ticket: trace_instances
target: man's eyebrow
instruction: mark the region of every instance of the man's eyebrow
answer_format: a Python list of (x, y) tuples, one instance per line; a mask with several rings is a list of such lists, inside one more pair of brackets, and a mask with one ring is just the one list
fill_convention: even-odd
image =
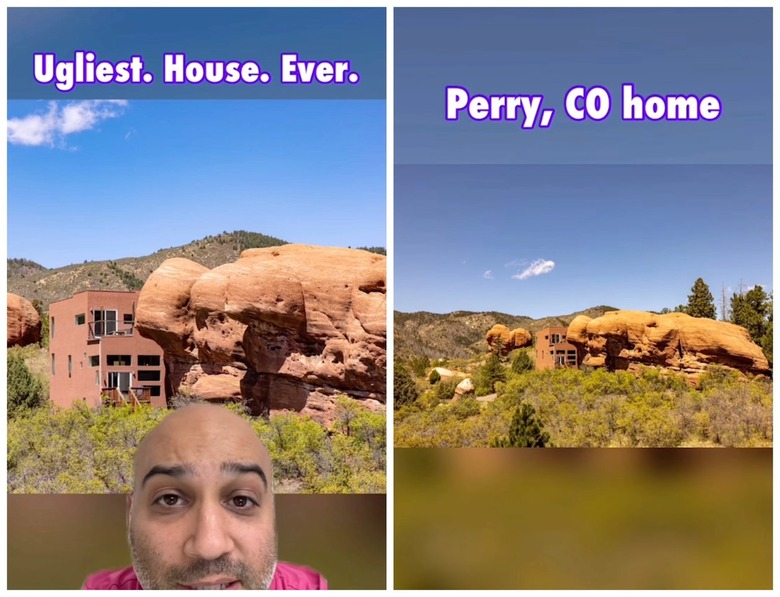
[(182, 465), (173, 465), (169, 466), (163, 465), (156, 465), (151, 468), (144, 477), (141, 486), (143, 487), (150, 478), (156, 475), (164, 475), (176, 477), (180, 477), (188, 474), (192, 474), (193, 470), (191, 465), (186, 464)]
[(268, 484), (266, 475), (262, 468), (258, 464), (252, 463), (230, 462), (223, 462), (221, 466), (221, 472), (226, 473), (240, 474), (247, 473), (256, 473), (262, 480), (267, 490)]

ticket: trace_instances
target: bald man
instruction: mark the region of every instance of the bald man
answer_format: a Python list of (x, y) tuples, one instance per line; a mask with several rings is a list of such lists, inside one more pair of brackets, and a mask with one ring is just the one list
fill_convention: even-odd
[(184, 407), (169, 415), (141, 441), (135, 456), (134, 491), (128, 499), (128, 530), (133, 566), (119, 571), (101, 572), (88, 577), (84, 589), (327, 589), (327, 583), (319, 573), (308, 568), (277, 562), (277, 554), (272, 463), (267, 450), (248, 423), (222, 406), (197, 404)]

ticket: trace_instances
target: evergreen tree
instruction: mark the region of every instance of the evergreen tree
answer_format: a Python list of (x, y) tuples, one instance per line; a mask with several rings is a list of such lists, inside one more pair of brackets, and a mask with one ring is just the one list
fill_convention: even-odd
[(535, 409), (527, 403), (523, 403), (520, 407), (515, 410), (510, 426), (508, 438), (503, 438), (498, 440), (493, 443), (493, 447), (547, 447), (550, 443), (550, 434), (542, 430), (542, 426), (535, 416)]
[(403, 406), (408, 404), (412, 404), (420, 397), (414, 380), (407, 370), (399, 363), (395, 363), (394, 368), (394, 409), (397, 410)]
[(765, 292), (761, 286), (757, 285), (747, 292), (741, 292), (733, 294), (731, 300), (731, 322), (744, 327), (750, 335), (751, 339), (762, 347), (766, 356), (772, 362), (772, 337), (773, 306), (772, 297)]
[(505, 369), (500, 360), (499, 353), (494, 351), (488, 355), (484, 364), (478, 371), (475, 377), (475, 391), (477, 395), (486, 395), (494, 392), (496, 382), (506, 380), (506, 374)]
[(698, 278), (695, 282), (688, 297), (688, 303), (685, 309), (686, 313), (694, 317), (716, 319), (716, 310), (714, 300), (709, 288), (702, 278)]
[(534, 368), (534, 363), (527, 351), (521, 349), (515, 356), (512, 361), (511, 367), (513, 372), (518, 373), (523, 373), (527, 371), (532, 371)]
[(429, 381), (431, 385), (433, 385), (437, 383), (441, 380), (441, 376), (437, 370), (433, 369), (429, 377)]
[(41, 406), (46, 400), (45, 391), (41, 382), (29, 370), (22, 356), (14, 351), (8, 353), (7, 386), (7, 398), (8, 416), (13, 417), (25, 410)]

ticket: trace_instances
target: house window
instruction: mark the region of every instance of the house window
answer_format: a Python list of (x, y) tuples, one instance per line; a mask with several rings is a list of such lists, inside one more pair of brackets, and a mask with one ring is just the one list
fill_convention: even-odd
[(71, 378), (72, 376), (72, 356), (70, 355), (68, 355), (68, 368), (67, 366), (68, 372), (68, 377)]
[(557, 344), (561, 342), (561, 338), (560, 334), (552, 334), (551, 339), (551, 344)]
[(84, 325), (86, 321), (85, 314), (81, 313), (83, 314), (77, 314), (75, 317), (75, 322), (77, 326)]
[(100, 380), (99, 371), (96, 371), (95, 374), (95, 385), (100, 386)]
[(145, 389), (149, 389), (150, 391), (150, 395), (154, 397), (157, 397), (161, 395), (161, 389), (159, 385), (155, 386), (144, 386)]
[(131, 366), (131, 355), (107, 355), (107, 366)]
[(96, 337), (115, 334), (117, 330), (117, 310), (94, 310), (94, 336)]
[(123, 316), (123, 323), (128, 324), (133, 324), (134, 320), (133, 315), (132, 313), (128, 314), (126, 312)]
[(160, 381), (160, 370), (139, 370), (136, 378), (140, 381)]
[(93, 367), (98, 367), (99, 365), (99, 357), (100, 356), (96, 355), (95, 356), (91, 356), (89, 357), (90, 361), (90, 366)]
[(138, 355), (138, 366), (160, 366), (160, 355)]
[(50, 338), (53, 339), (55, 335), (55, 318), (51, 316), (50, 327)]
[(55, 354), (52, 353), (51, 356), (51, 374), (54, 375), (55, 375)]

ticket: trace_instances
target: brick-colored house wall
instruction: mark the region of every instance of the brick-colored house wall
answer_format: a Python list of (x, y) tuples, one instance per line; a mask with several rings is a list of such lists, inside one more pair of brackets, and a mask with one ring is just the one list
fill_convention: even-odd
[(548, 327), (537, 332), (535, 353), (537, 369), (552, 369), (558, 367), (579, 367), (584, 357), (582, 350), (566, 341), (567, 327)]
[[(134, 326), (135, 307), (137, 303), (139, 291), (83, 291), (70, 298), (52, 303), (49, 308), (50, 328), (50, 397), (55, 404), (67, 407), (80, 400), (85, 400), (89, 406), (99, 405), (104, 388), (112, 387), (113, 373), (129, 373), (130, 387), (137, 388), (143, 387), (156, 388), (150, 402), (156, 406), (166, 406), (163, 350), (153, 341), (139, 335)], [(130, 356), (130, 365), (109, 363), (108, 357), (113, 355)], [(139, 355), (158, 358), (159, 365), (139, 365)], [(137, 379), (141, 370), (160, 380), (146, 381)], [(105, 311), (116, 311), (116, 321), (106, 320)]]

